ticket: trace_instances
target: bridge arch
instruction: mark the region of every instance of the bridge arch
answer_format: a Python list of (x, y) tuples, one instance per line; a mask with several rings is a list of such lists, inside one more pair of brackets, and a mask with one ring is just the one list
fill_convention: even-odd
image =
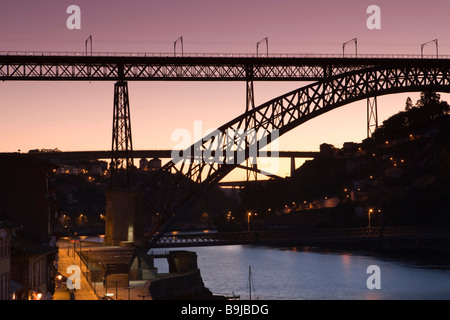
[[(167, 218), (159, 234), (163, 235), (173, 223), (191, 207), (205, 192), (251, 156), (250, 150), (252, 146), (258, 150), (262, 149), (280, 136), (305, 122), (344, 105), (375, 96), (409, 92), (432, 91), (450, 93), (450, 67), (408, 67), (401, 66), (397, 67), (373, 67), (336, 75), (290, 92), (267, 102), (235, 118), (194, 144), (167, 164), (150, 179), (159, 179), (157, 193), (152, 187), (158, 210)], [(246, 134), (250, 129), (254, 134), (253, 142), (249, 142)], [(175, 173), (175, 179), (168, 179), (164, 173)], [(158, 236), (150, 242), (150, 246), (158, 241)], [(247, 123), (255, 124), (250, 128), (246, 128)], [(150, 183), (143, 186), (149, 188)]]

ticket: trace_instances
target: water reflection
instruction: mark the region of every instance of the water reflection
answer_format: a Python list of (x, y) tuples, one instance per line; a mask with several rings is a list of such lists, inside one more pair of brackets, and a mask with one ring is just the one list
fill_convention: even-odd
[[(233, 292), (243, 299), (248, 298), (248, 268), (251, 264), (254, 288), (257, 296), (261, 299), (285, 300), (314, 299), (340, 299), (344, 300), (355, 299), (373, 300), (382, 299), (450, 299), (450, 271), (446, 269), (439, 269), (423, 268), (410, 262), (405, 262), (365, 255), (327, 250), (318, 251), (313, 248), (292, 247), (288, 248), (278, 248), (254, 246), (221, 246), (217, 247), (206, 247), (186, 248), (186, 250), (196, 251), (198, 256), (198, 263), (205, 285), (215, 293), (229, 294)], [(381, 272), (381, 290), (369, 290), (365, 284), (369, 276), (366, 268), (371, 265), (379, 265)]]

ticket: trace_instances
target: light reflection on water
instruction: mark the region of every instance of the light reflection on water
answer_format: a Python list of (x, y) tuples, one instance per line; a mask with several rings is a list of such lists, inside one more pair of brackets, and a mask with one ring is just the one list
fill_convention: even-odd
[[(248, 289), (249, 267), (251, 265), (254, 290), (252, 297), (256, 296), (264, 300), (296, 300), (337, 299), (341, 300), (360, 299), (450, 299), (450, 270), (418, 267), (411, 262), (405, 262), (365, 255), (342, 252), (321, 252), (306, 248), (288, 248), (284, 249), (258, 246), (217, 246), (215, 247), (199, 247), (182, 249), (196, 252), (198, 256), (198, 263), (204, 283), (214, 293), (231, 295), (232, 291), (243, 299), (248, 299)], [(365, 273), (369, 265), (378, 265), (381, 270), (381, 290), (369, 290), (365, 284), (370, 274)], [(167, 262), (157, 258), (155, 265), (162, 272), (167, 272)]]

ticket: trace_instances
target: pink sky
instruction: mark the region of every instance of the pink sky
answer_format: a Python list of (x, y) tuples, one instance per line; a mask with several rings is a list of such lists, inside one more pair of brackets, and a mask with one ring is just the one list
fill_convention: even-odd
[[(255, 53), (257, 41), (269, 37), (269, 53), (342, 53), (342, 42), (358, 37), (358, 53), (397, 53), (420, 54), (420, 44), (435, 39), (439, 39), (439, 54), (450, 55), (450, 21), (447, 16), (450, 6), (447, 1), (388, 1), (384, 0), (362, 1), (237, 0), (91, 1), (82, 0), (68, 1), (42, 1), (3, 0), (0, 4), (0, 51), (83, 51), (85, 40), (92, 34), (94, 51), (137, 52), (173, 52), (173, 42), (183, 35), (185, 52), (218, 53), (222, 52)], [(113, 91), (114, 82), (1, 82), (0, 152), (26, 151), (36, 148), (58, 148), (62, 150), (108, 150), (111, 146)], [(170, 140), (174, 130), (184, 128), (193, 132), (194, 121), (202, 121), (204, 130), (217, 127), (241, 114), (245, 107), (245, 83), (216, 82), (212, 83), (182, 82), (129, 82), (134, 149), (171, 149), (179, 142)], [(366, 102), (362, 101), (341, 108), (310, 121), (280, 138), (280, 150), (318, 150), (320, 144), (325, 142), (340, 146), (347, 141), (360, 141), (366, 137)], [(288, 81), (288, 83), (255, 83), (255, 100), (258, 105), (270, 99), (307, 84)], [(414, 101), (418, 99), (418, 93), (379, 97), (378, 101), (380, 122), (403, 108), (406, 97), (411, 96)], [(370, 30), (366, 28), (367, 7), (374, 4), (381, 8), (381, 30)], [(74, 3), (81, 8), (81, 30), (68, 30), (66, 8)], [(277, 174), (284, 176), (289, 172), (288, 162), (282, 162)], [(434, 54), (434, 47), (426, 46), (425, 54)], [(245, 177), (241, 171), (233, 176)], [(446, 94), (443, 98), (450, 100)]]

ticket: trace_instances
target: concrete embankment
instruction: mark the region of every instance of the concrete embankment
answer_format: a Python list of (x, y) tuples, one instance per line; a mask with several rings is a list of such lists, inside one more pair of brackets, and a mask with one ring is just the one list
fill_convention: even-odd
[(145, 286), (153, 300), (168, 299), (211, 299), (215, 298), (209, 289), (206, 288), (200, 274), (200, 269), (188, 271), (188, 273), (172, 275), (166, 278), (158, 278), (147, 282)]

